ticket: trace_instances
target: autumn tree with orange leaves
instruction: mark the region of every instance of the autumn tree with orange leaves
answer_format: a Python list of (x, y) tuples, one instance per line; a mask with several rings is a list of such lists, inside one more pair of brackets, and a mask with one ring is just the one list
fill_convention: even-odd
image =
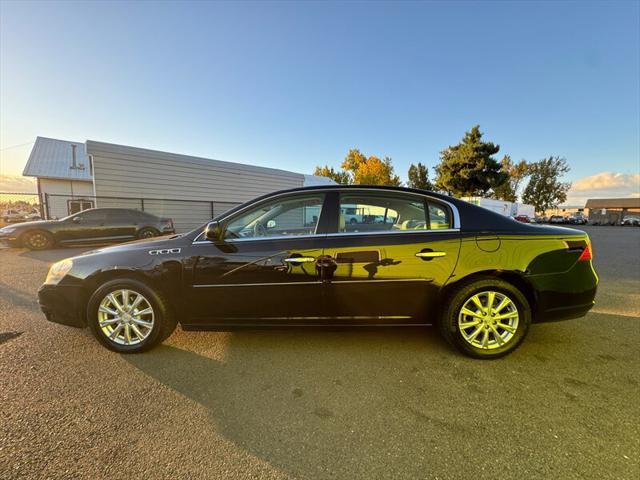
[(395, 174), (391, 158), (387, 157), (381, 158), (374, 156), (367, 157), (357, 149), (351, 149), (348, 153), (341, 165), (342, 171), (336, 171), (331, 167), (316, 167), (314, 174), (326, 176), (341, 184), (351, 184), (397, 186), (401, 185), (400, 177)]

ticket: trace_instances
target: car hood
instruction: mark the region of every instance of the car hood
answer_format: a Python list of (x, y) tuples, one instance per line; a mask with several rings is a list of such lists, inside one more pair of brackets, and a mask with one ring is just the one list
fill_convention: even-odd
[(176, 246), (176, 242), (183, 238), (183, 234), (176, 234), (178, 235), (164, 236), (165, 237), (136, 240), (112, 246), (105, 247), (89, 251), (82, 254), (83, 255), (106, 254), (142, 250), (147, 250), (157, 248), (171, 248)]
[(60, 222), (56, 220), (36, 220), (38, 221), (33, 221), (14, 223), (6, 226), (13, 228), (23, 228), (44, 227), (54, 225)]

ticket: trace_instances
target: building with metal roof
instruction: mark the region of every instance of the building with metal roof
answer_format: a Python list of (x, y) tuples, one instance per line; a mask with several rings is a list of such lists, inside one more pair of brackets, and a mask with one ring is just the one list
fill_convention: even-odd
[(616, 225), (621, 223), (626, 217), (631, 216), (640, 218), (640, 197), (628, 197), (624, 198), (588, 199), (585, 206), (589, 213), (588, 218), (591, 223)]
[(22, 175), (36, 177), (45, 218), (59, 218), (92, 207), (112, 207), (141, 209), (160, 216), (172, 218), (178, 230), (190, 229), (234, 206), (258, 196), (278, 190), (298, 187), (335, 184), (330, 178), (302, 174), (279, 169), (210, 159), (95, 141), (73, 142), (41, 137), (37, 138)]

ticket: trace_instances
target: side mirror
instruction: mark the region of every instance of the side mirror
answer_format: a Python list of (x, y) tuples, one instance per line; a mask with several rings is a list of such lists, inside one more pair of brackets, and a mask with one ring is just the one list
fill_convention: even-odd
[(210, 241), (216, 242), (222, 240), (224, 236), (224, 227), (217, 221), (211, 221), (207, 226), (205, 230), (205, 237)]
[(276, 227), (276, 223), (275, 220), (269, 220), (266, 225), (267, 229), (272, 229)]
[(72, 220), (73, 223), (80, 223), (80, 217), (73, 217)]

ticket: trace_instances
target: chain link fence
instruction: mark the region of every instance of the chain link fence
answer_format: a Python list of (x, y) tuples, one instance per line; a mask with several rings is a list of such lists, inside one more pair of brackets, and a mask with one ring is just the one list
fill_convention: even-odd
[(177, 232), (185, 232), (198, 226), (234, 207), (238, 203), (174, 199), (162, 199), (138, 197), (118, 197), (69, 195), (45, 193), (41, 195), (30, 193), (16, 193), (0, 192), (0, 222), (9, 223), (41, 219), (59, 219), (90, 208), (120, 208), (133, 209), (147, 212), (162, 218), (172, 218)]

